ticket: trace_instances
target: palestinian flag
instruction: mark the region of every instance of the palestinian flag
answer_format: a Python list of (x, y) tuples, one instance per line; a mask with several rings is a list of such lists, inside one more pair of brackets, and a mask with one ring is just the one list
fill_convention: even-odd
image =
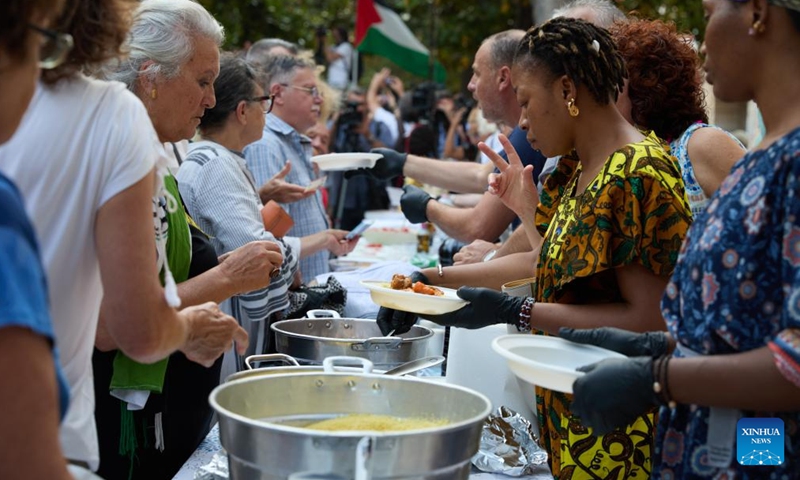
[[(357, 0), (355, 43), (359, 52), (378, 55), (390, 60), (405, 70), (425, 78), (429, 77), (429, 71), (430, 52), (414, 35), (408, 28), (397, 13), (373, 0)], [(437, 61), (434, 70), (434, 81), (443, 82), (445, 78), (445, 72), (443, 66)]]

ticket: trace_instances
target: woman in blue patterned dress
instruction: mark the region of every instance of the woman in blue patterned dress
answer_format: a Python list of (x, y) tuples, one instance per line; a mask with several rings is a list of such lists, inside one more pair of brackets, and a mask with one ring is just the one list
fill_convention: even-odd
[[(586, 375), (575, 381), (573, 411), (600, 433), (625, 424), (654, 406), (661, 404), (653, 478), (676, 479), (715, 478), (800, 478), (800, 230), (800, 81), (800, 0), (704, 0), (708, 22), (705, 40), (705, 69), (717, 97), (726, 101), (755, 100), (763, 111), (767, 132), (760, 145), (737, 162), (704, 213), (691, 227), (661, 305), (670, 335), (654, 333), (640, 335), (607, 329), (561, 332), (564, 337), (621, 351), (633, 358), (605, 361), (585, 367)], [(759, 454), (760, 467), (736, 451), (737, 420), (754, 417), (774, 417), (783, 421), (784, 451)]]

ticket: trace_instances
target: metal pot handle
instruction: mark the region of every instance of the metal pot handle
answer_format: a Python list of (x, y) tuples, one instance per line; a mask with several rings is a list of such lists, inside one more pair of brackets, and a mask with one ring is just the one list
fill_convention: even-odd
[(310, 319), (331, 318), (341, 318), (340, 314), (334, 310), (320, 309), (313, 309), (306, 312), (306, 317)]
[(329, 356), (323, 360), (323, 369), (325, 373), (336, 373), (335, 366), (351, 366), (355, 363), (360, 364), (363, 368), (362, 373), (367, 374), (371, 373), (374, 366), (372, 362), (365, 358), (345, 356)]
[[(373, 449), (377, 438), (370, 436), (365, 436), (360, 439), (356, 447), (354, 475), (354, 480), (371, 480), (372, 462)], [(302, 472), (298, 472), (289, 476), (287, 480), (342, 480), (341, 476), (330, 473)], [(341, 358), (353, 358), (351, 357), (338, 357)]]
[(351, 349), (361, 352), (362, 351), (373, 351), (394, 350), (398, 350), (402, 344), (404, 338), (398, 337), (374, 337), (363, 340), (365, 341), (351, 344)]
[(287, 364), (295, 366), (299, 366), (300, 365), (294, 357), (283, 354), (278, 353), (272, 354), (251, 355), (245, 358), (245, 364), (248, 370), (254, 370), (252, 363), (256, 362), (273, 361), (282, 361)]
[(371, 461), (376, 438), (371, 436), (364, 436), (359, 442), (356, 447), (355, 466), (355, 480), (371, 480)]

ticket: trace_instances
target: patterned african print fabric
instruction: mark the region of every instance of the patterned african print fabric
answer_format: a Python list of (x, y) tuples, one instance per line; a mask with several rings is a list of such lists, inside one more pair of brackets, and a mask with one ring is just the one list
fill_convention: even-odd
[[(582, 193), (575, 192), (581, 168), (574, 154), (562, 157), (555, 171), (548, 178), (540, 195), (540, 205), (537, 212), (537, 224), (544, 236), (537, 272), (536, 295), (538, 301), (577, 304), (609, 303), (622, 301), (621, 291), (614, 272), (614, 268), (635, 264), (643, 266), (655, 275), (668, 276), (672, 273), (682, 241), (691, 222), (691, 216), (677, 162), (666, 151), (658, 138), (651, 134), (640, 142), (628, 145), (613, 154), (603, 168)], [(553, 475), (559, 479), (598, 479), (649, 478), (654, 428), (653, 415), (645, 415), (627, 427), (603, 436), (596, 436), (569, 412), (570, 395), (537, 387), (537, 402), (542, 441), (549, 454)]]
[[(736, 164), (712, 199), (706, 212), (699, 216), (687, 236), (678, 265), (662, 299), (662, 312), (673, 338), (690, 349), (703, 355), (732, 354), (762, 348), (773, 342), (790, 358), (800, 350), (800, 342), (791, 347), (791, 338), (800, 328), (800, 128), (763, 150), (750, 152)], [(734, 458), (727, 469), (709, 466), (707, 444), (709, 408), (680, 404), (676, 409), (662, 409), (658, 420), (654, 477), (668, 479), (800, 479), (800, 413), (742, 412), (743, 417), (780, 417), (784, 423), (785, 462), (779, 467), (740, 466)]]

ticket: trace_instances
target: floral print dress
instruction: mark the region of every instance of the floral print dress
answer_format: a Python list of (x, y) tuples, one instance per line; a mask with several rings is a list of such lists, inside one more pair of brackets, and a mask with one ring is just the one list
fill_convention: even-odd
[(697, 122), (688, 127), (680, 136), (669, 144), (671, 152), (678, 161), (680, 166), (687, 197), (693, 216), (696, 217), (706, 209), (710, 199), (706, 196), (695, 175), (693, 166), (689, 157), (688, 148), (689, 141), (695, 132), (703, 128), (712, 128), (720, 131), (726, 134), (740, 146), (744, 151), (745, 148), (738, 139), (726, 131), (718, 127), (701, 122)]
[[(537, 210), (537, 226), (544, 237), (537, 269), (536, 296), (538, 302), (574, 304), (596, 304), (622, 302), (623, 298), (613, 270), (628, 265), (641, 265), (655, 275), (670, 277), (676, 262), (681, 244), (692, 220), (677, 162), (666, 151), (660, 139), (650, 134), (640, 142), (628, 145), (611, 155), (603, 168), (582, 193), (575, 192), (581, 166), (574, 153), (561, 158), (554, 172), (548, 177), (540, 194), (540, 204)], [(645, 415), (629, 426), (604, 436), (596, 436), (568, 411), (572, 396), (537, 387), (537, 402), (542, 441), (549, 454), (552, 472), (559, 479), (597, 479), (650, 478), (654, 428), (652, 415)], [(531, 323), (535, 326), (535, 306)]]
[[(795, 342), (800, 326), (800, 128), (763, 150), (750, 152), (736, 164), (712, 199), (705, 213), (697, 218), (682, 249), (679, 263), (662, 300), (662, 312), (670, 332), (680, 345), (702, 355), (718, 355), (745, 352), (769, 345), (786, 362), (778, 364), (787, 379), (792, 380), (794, 359), (800, 358), (800, 341)], [(741, 466), (733, 457), (728, 468), (710, 466), (707, 440), (709, 425), (709, 408), (681, 404), (675, 409), (662, 408), (659, 416), (654, 478), (671, 479), (800, 479), (800, 413), (741, 412), (743, 417), (778, 417), (783, 419), (785, 427), (785, 462), (780, 466), (761, 467)]]

